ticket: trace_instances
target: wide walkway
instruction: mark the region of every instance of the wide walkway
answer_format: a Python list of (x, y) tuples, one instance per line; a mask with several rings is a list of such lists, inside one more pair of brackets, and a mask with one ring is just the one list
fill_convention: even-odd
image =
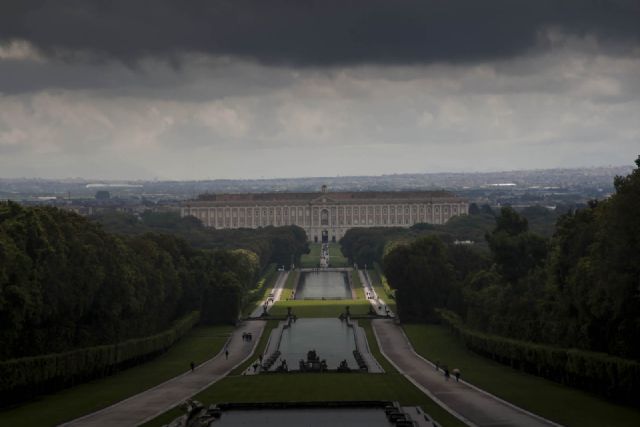
[[(232, 369), (251, 355), (260, 338), (264, 328), (265, 322), (261, 321), (247, 321), (235, 329), (226, 347), (229, 354), (226, 358), (224, 349), (213, 358), (196, 367), (193, 372), (188, 371), (184, 374), (167, 381), (153, 388), (94, 413), (62, 425), (69, 426), (109, 427), (114, 426), (135, 426), (162, 413), (175, 406), (227, 375)], [(243, 333), (251, 333), (253, 337), (251, 343), (242, 339)]]
[(508, 404), (463, 382), (456, 382), (452, 375), (450, 381), (445, 381), (443, 374), (435, 369), (433, 365), (416, 354), (401, 328), (389, 319), (376, 319), (371, 322), (383, 354), (406, 376), (430, 396), (457, 414), (459, 418), (469, 425), (482, 426), (552, 426), (556, 424)]

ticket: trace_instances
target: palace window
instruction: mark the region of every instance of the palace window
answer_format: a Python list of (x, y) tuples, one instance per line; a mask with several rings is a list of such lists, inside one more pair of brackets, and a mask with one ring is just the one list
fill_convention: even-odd
[(329, 225), (329, 212), (327, 209), (323, 209), (320, 214), (320, 215), (321, 220), (320, 221), (321, 225)]

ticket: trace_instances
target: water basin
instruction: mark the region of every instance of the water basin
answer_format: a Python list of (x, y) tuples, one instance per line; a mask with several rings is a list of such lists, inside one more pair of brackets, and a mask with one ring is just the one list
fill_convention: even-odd
[(318, 272), (302, 272), (298, 286), (296, 290), (295, 299), (352, 299), (350, 286), (349, 286), (347, 273), (342, 271), (320, 271)]
[[(328, 369), (335, 370), (341, 361), (346, 359), (351, 369), (359, 369), (352, 352), (356, 349), (354, 332), (352, 327), (347, 326), (346, 322), (338, 319), (326, 318), (300, 318), (288, 328), (283, 329), (279, 349), (281, 353), (280, 358), (286, 360), (290, 370), (298, 370), (300, 358), (306, 360), (308, 350), (315, 350), (319, 358), (326, 360)], [(277, 361), (271, 369), (276, 369), (279, 363)]]

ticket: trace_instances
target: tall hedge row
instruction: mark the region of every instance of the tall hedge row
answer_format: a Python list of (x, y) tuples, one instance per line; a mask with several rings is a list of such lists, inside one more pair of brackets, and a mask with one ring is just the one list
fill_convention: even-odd
[(189, 331), (199, 322), (200, 312), (194, 311), (175, 322), (171, 328), (160, 333), (146, 337), (127, 340), (117, 344), (84, 348), (68, 352), (0, 361), (0, 400), (4, 403), (15, 402), (41, 393), (58, 389), (91, 379), (101, 377), (128, 366), (138, 363), (166, 350)]
[(574, 387), (585, 389), (614, 399), (628, 402), (636, 405), (640, 404), (640, 362), (604, 354), (575, 349), (565, 349), (486, 334), (467, 328), (457, 314), (447, 310), (437, 309), (439, 316), (465, 344), (470, 350), (517, 369)]

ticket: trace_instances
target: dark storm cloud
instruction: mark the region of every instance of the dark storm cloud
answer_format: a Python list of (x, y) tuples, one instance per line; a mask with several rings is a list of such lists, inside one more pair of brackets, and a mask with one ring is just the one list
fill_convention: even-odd
[(149, 56), (175, 61), (185, 52), (198, 52), (217, 55), (234, 55), (270, 64), (315, 65), (343, 65), (363, 63), (395, 64), (428, 63), (436, 61), (469, 62), (511, 57), (540, 46), (540, 31), (550, 27), (569, 34), (594, 36), (607, 46), (637, 46), (640, 36), (640, 2), (633, 0), (426, 0), (419, 1), (387, 0), (325, 0), (313, 1), (221, 0), (207, 1), (158, 0), (150, 1), (118, 0), (114, 1), (80, 0), (4, 0), (0, 6), (0, 40), (23, 39), (29, 41), (46, 54), (67, 57), (82, 52), (82, 58), (115, 58), (131, 64)]

